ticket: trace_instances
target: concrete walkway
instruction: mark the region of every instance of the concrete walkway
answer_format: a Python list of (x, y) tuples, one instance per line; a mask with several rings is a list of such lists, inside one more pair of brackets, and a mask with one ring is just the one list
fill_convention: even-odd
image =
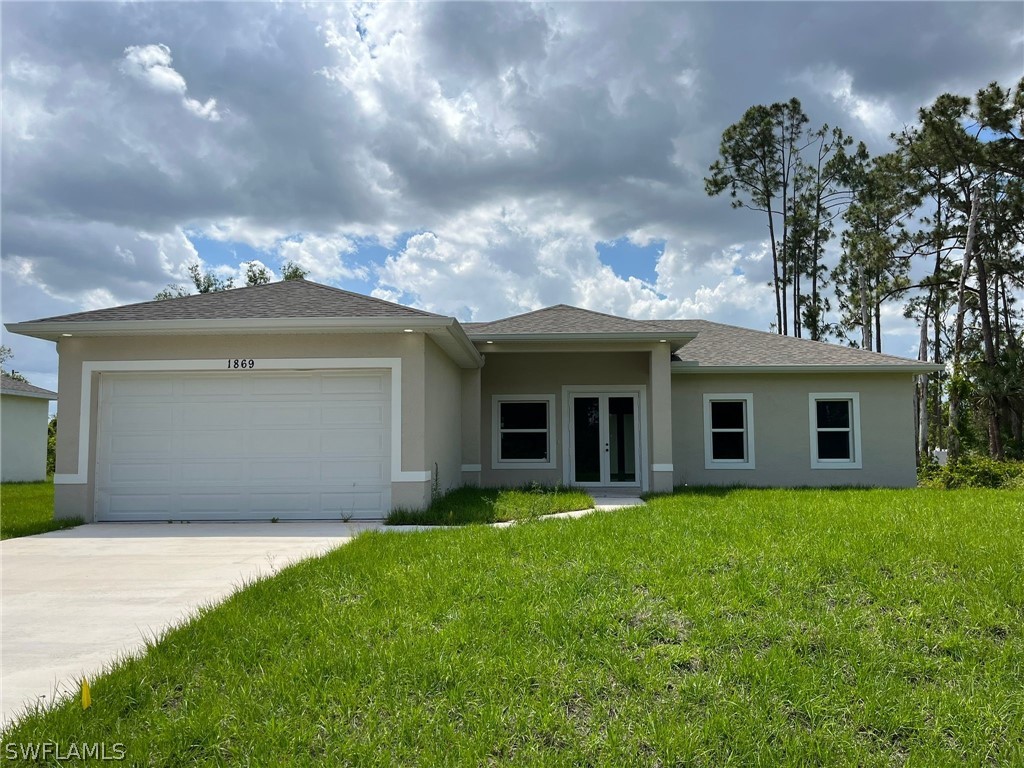
[(382, 523), (320, 523), (90, 524), (67, 530), (0, 542), (0, 723), (6, 723), (23, 711), (26, 703), (45, 702), (77, 690), (80, 674), (94, 675), (118, 656), (141, 651), (149, 639), (186, 618), (202, 605), (219, 602), (250, 580), (270, 574), (291, 563), (320, 554), (348, 542), (361, 531), (383, 529)]
[[(77, 691), (81, 675), (93, 676), (119, 656), (142, 651), (147, 641), (186, 619), (203, 605), (219, 602), (251, 580), (268, 575), (293, 562), (324, 553), (345, 543), (364, 530), (414, 531), (439, 529), (435, 526), (385, 526), (381, 523), (168, 523), (90, 524), (67, 530), (0, 542), (0, 725), (17, 717), (29, 703), (47, 703)], [(544, 518), (577, 518), (594, 512), (643, 505), (642, 499), (629, 497), (595, 497), (595, 509), (561, 513)], [(503, 528), (516, 523), (494, 523)]]
[[(586, 516), (596, 511), (612, 511), (620, 509), (645, 505), (644, 501), (638, 497), (615, 496), (605, 497), (598, 497), (594, 496), (595, 506), (589, 509), (549, 514), (535, 519), (541, 520), (560, 519), (574, 519)], [(526, 521), (518, 520), (512, 520), (503, 522), (491, 523), (492, 527), (499, 528), (507, 528)]]

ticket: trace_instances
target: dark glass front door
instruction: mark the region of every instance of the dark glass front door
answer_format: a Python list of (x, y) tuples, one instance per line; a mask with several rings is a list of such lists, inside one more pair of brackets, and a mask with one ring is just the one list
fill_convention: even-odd
[(583, 394), (572, 396), (572, 482), (584, 484), (638, 484), (638, 427), (637, 408), (638, 400), (637, 395)]

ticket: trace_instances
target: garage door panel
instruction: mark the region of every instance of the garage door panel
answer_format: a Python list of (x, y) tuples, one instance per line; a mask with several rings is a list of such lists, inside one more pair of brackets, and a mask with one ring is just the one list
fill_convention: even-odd
[(343, 483), (347, 482), (381, 484), (388, 479), (384, 476), (385, 468), (384, 462), (378, 461), (355, 461), (320, 462), (320, 476), (318, 480), (324, 483)]
[(317, 433), (307, 430), (279, 430), (252, 431), (246, 437), (249, 454), (254, 457), (273, 455), (283, 457), (308, 457), (314, 455), (318, 447)]
[(178, 421), (183, 427), (191, 428), (208, 429), (212, 427), (226, 428), (230, 429), (241, 423), (245, 417), (246, 407), (232, 403), (216, 402), (193, 402), (178, 406)]
[(281, 375), (262, 375), (251, 380), (252, 387), (251, 392), (255, 395), (270, 395), (286, 397), (300, 395), (311, 395), (318, 392), (314, 375), (310, 374), (285, 374)]
[(174, 380), (158, 377), (122, 377), (114, 379), (108, 391), (111, 397), (119, 399), (134, 398), (166, 398), (172, 396), (174, 392)]
[(283, 405), (270, 403), (257, 406), (251, 416), (251, 423), (253, 427), (311, 427), (318, 424), (320, 407), (316, 404), (300, 405)]
[(173, 469), (168, 463), (116, 463), (112, 462), (108, 466), (106, 474), (108, 480), (112, 483), (123, 485), (144, 483), (148, 484), (157, 483), (170, 483), (175, 479)]
[(174, 498), (172, 494), (119, 494), (109, 496), (109, 508), (111, 514), (123, 519), (141, 512), (147, 512), (154, 515), (165, 514), (167, 510), (173, 506), (172, 502)]
[(112, 414), (111, 423), (115, 430), (120, 433), (151, 433), (155, 429), (162, 430), (169, 429), (175, 421), (176, 415), (175, 410), (172, 406), (133, 403), (121, 406)]
[(254, 512), (270, 515), (281, 516), (298, 513), (304, 513), (307, 517), (315, 512), (314, 504), (315, 494), (311, 493), (264, 493), (253, 496), (251, 507)]
[(320, 480), (318, 469), (316, 462), (308, 460), (286, 460), (282, 459), (273, 461), (255, 461), (250, 463), (251, 471), (251, 479), (253, 483), (304, 482), (317, 484)]
[(383, 377), (377, 374), (328, 373), (321, 376), (321, 393), (326, 394), (360, 394), (383, 395), (385, 383)]
[(320, 433), (320, 454), (335, 457), (348, 457), (357, 458), (369, 456), (381, 457), (385, 455), (386, 437), (380, 429), (373, 429), (357, 428), (359, 429), (340, 430)]
[(382, 404), (371, 402), (362, 402), (344, 406), (323, 406), (321, 412), (321, 423), (327, 426), (365, 426), (382, 427), (386, 422), (386, 407)]
[(382, 517), (390, 506), (390, 426), (388, 374), (380, 370), (284, 372), (232, 371), (201, 373), (101, 374), (97, 443), (96, 492), (97, 520), (376, 519)]
[(180, 435), (180, 444), (183, 455), (191, 457), (208, 457), (215, 458), (225, 456), (237, 456), (244, 455), (245, 435), (242, 431), (215, 431), (205, 430), (201, 431), (185, 432)]
[(174, 444), (163, 436), (151, 434), (132, 434), (115, 434), (109, 435), (106, 443), (110, 457), (114, 459), (129, 457), (171, 457), (174, 453)]
[(184, 517), (192, 513), (227, 513), (238, 514), (242, 511), (244, 498), (240, 494), (231, 492), (215, 493), (189, 493), (178, 494), (179, 511)]
[(241, 483), (246, 479), (245, 467), (242, 461), (221, 459), (214, 462), (184, 462), (179, 464), (181, 483)]
[(204, 396), (211, 397), (239, 397), (243, 395), (245, 380), (230, 376), (217, 376), (215, 377), (201, 377), (183, 378), (180, 383), (182, 394), (188, 397)]

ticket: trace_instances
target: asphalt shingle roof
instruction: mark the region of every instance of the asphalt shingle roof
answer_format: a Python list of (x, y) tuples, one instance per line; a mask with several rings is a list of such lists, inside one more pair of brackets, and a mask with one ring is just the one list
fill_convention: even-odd
[(29, 383), (12, 377), (4, 373), (0, 372), (0, 393), (5, 394), (22, 395), (53, 399), (57, 399), (57, 393), (36, 386)]
[(667, 329), (696, 332), (698, 336), (676, 352), (675, 359), (701, 366), (796, 366), (814, 365), (831, 366), (856, 365), (897, 365), (920, 366), (920, 361), (875, 352), (722, 324), (704, 320), (665, 320), (656, 322)]
[(133, 321), (220, 319), (322, 318), (333, 317), (437, 317), (441, 316), (379, 299), (304, 280), (291, 280), (262, 285), (156, 301), (152, 301), (46, 318), (30, 322)]
[(695, 333), (696, 337), (679, 350), (673, 359), (703, 367), (734, 366), (843, 366), (900, 365), (919, 366), (920, 362), (900, 357), (701, 320), (656, 320), (638, 321), (560, 304), (555, 306), (486, 323), (462, 323), (470, 339), (499, 337), (504, 335), (553, 334), (627, 334), (632, 332), (655, 333)]
[(561, 304), (486, 323), (462, 323), (469, 337), (532, 334), (590, 334), (663, 333), (667, 329), (650, 321), (639, 321)]

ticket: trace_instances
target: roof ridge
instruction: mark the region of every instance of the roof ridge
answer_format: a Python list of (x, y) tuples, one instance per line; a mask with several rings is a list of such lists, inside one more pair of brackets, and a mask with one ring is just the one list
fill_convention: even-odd
[(654, 322), (650, 320), (638, 320), (634, 318), (626, 317), (591, 309), (563, 303), (552, 305), (523, 313), (517, 314), (483, 323), (483, 325), (492, 325), (503, 322), (522, 318), (557, 309), (568, 309), (604, 317), (620, 321), (643, 325)]
[(289, 281), (283, 280), (271, 284), (282, 284), (288, 282), (301, 282), (325, 291), (341, 293), (348, 296), (379, 302), (394, 307), (406, 310), (410, 310), (427, 316), (438, 317), (447, 317), (441, 315), (417, 308), (404, 305), (374, 296), (366, 294), (362, 294), (352, 291), (334, 286), (319, 283), (301, 278)]
[[(249, 300), (237, 298), (242, 291), (269, 292), (265, 301), (285, 301), (290, 305), (303, 304), (299, 294), (271, 298), (275, 291), (293, 291), (295, 286), (301, 286), (306, 290), (321, 295), (337, 296), (401, 310), (403, 314), (409, 314), (437, 318), (444, 317), (413, 307), (409, 307), (377, 297), (358, 293), (304, 279), (282, 280), (261, 284), (160, 299), (154, 299), (92, 310), (85, 310), (26, 321), (32, 323), (68, 321), (83, 319), (83, 316), (115, 310), (120, 312), (147, 310), (154, 307), (165, 309), (171, 307), (180, 307), (182, 311), (196, 312), (198, 306), (209, 307), (212, 302), (223, 301), (230, 297), (233, 302)], [(315, 316), (330, 317), (336, 315), (323, 307), (324, 314)], [(315, 315), (302, 315), (310, 318)]]

